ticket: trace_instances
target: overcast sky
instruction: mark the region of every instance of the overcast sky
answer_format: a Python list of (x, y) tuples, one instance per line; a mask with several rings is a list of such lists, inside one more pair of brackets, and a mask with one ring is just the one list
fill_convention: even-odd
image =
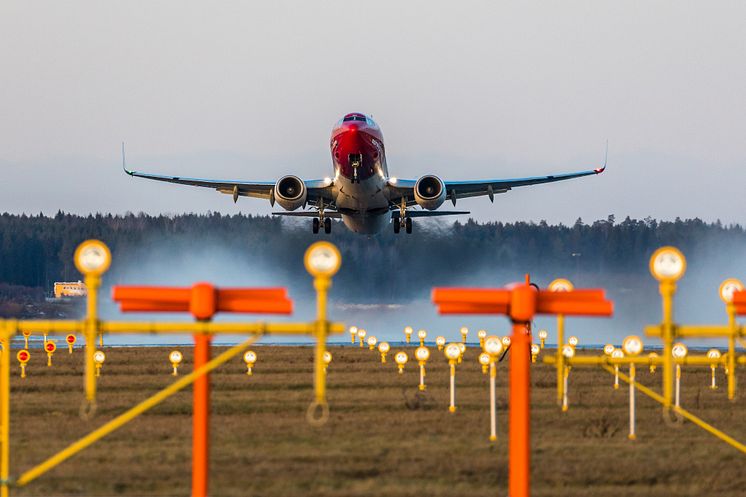
[(126, 141), (130, 166), (149, 171), (213, 178), (273, 180), (289, 172), (308, 179), (331, 175), (328, 141), (331, 126), (347, 111), (371, 113), (383, 129), (391, 174), (406, 179), (433, 172), (448, 180), (515, 177), (597, 167), (603, 160), (605, 140), (609, 140), (609, 169), (604, 176), (516, 190), (496, 198), (494, 206), (486, 199), (464, 200), (458, 207), (471, 209), (481, 219), (568, 222), (618, 216), (690, 217), (746, 223), (746, 209), (741, 208), (746, 176), (746, 3), (731, 2), (623, 2), (333, 2), (33, 2), (5, 0), (0, 5), (0, 211), (36, 213), (73, 212), (270, 212), (268, 202), (243, 198), (234, 206), (230, 197), (212, 191), (127, 178), (120, 170), (120, 141)]

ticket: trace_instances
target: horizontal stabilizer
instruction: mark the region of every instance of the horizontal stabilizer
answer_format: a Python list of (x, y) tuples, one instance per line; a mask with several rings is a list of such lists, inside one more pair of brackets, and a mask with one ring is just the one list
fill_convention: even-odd
[[(465, 215), (471, 213), (468, 211), (407, 211), (406, 216), (411, 218), (424, 217), (436, 217), (454, 215)], [(391, 211), (392, 219), (397, 219), (401, 216), (399, 211)]]

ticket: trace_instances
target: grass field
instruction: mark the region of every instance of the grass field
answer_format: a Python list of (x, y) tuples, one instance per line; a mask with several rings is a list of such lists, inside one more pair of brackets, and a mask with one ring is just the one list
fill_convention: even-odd
[[(445, 358), (432, 346), (425, 395), (417, 395), (418, 371), (411, 357), (403, 375), (397, 374), (392, 351), (387, 364), (381, 364), (378, 353), (353, 347), (331, 348), (335, 358), (328, 371), (331, 417), (328, 425), (316, 430), (305, 423), (305, 411), (312, 396), (312, 348), (255, 346), (259, 359), (252, 377), (247, 376), (240, 357), (213, 373), (211, 494), (217, 496), (488, 496), (507, 495), (507, 358), (498, 368), (498, 442), (489, 443), (488, 380), (475, 360), (479, 352), (472, 346), (457, 371), (457, 413), (448, 413), (448, 372)], [(574, 368), (570, 377), (570, 411), (562, 415), (555, 403), (554, 369), (537, 363), (532, 371), (532, 483), (534, 496), (746, 496), (745, 456), (691, 424), (671, 428), (662, 421), (658, 404), (638, 394), (638, 441), (627, 441), (628, 389), (612, 390), (613, 378), (603, 370)], [(110, 348), (99, 385), (98, 415), (89, 423), (77, 416), (82, 398), (82, 351), (70, 355), (61, 347), (54, 356), (54, 366), (48, 369), (41, 351), (34, 351), (26, 379), (19, 379), (17, 363), (13, 361), (11, 420), (12, 474), (17, 475), (171, 382), (168, 348)], [(11, 495), (190, 495), (191, 389), (182, 392), (25, 487), (12, 490)], [(741, 441), (746, 441), (745, 389), (734, 403), (727, 400), (725, 389), (709, 390), (709, 367), (684, 370), (682, 404)], [(659, 390), (660, 376), (641, 368), (638, 380)], [(180, 372), (190, 372), (190, 348), (181, 348), (186, 358)], [(740, 384), (746, 389), (746, 375), (741, 370)]]

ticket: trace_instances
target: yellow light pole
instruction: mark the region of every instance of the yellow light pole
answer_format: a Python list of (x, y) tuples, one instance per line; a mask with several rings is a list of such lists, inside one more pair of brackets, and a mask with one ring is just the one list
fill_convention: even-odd
[(406, 343), (409, 344), (411, 340), (411, 337), (414, 331), (412, 327), (408, 326), (404, 328), (405, 338)]
[(490, 434), (489, 441), (497, 441), (496, 426), (496, 364), (495, 364), (503, 350), (503, 344), (498, 336), (489, 336), (485, 338), (483, 348), (487, 356), (490, 376)]
[(728, 396), (729, 400), (734, 400), (736, 389), (736, 377), (735, 373), (736, 363), (736, 351), (735, 347), (736, 337), (739, 331), (738, 325), (736, 321), (736, 311), (735, 306), (732, 301), (734, 292), (744, 290), (744, 286), (740, 280), (733, 278), (729, 278), (722, 282), (719, 288), (719, 295), (721, 299), (726, 305), (726, 311), (728, 315), (728, 326), (729, 330), (728, 343), (728, 350), (726, 358), (727, 366)]
[(400, 351), (395, 354), (395, 361), (398, 367), (398, 372), (399, 374), (403, 374), (404, 367), (405, 365), (408, 361), (408, 356), (405, 351)]
[(656, 368), (656, 364), (659, 356), (656, 352), (652, 352), (648, 354), (649, 361), (650, 359), (649, 370), (650, 374), (655, 374)]
[[(563, 395), (561, 407), (562, 412), (566, 412), (569, 410), (568, 393), (568, 388), (570, 365), (566, 363), (563, 363), (564, 370), (563, 371), (563, 384), (562, 389)], [(575, 348), (568, 344), (564, 344), (561, 348), (562, 357), (566, 360), (571, 360), (575, 354)]]
[[(558, 313), (557, 318), (557, 348), (555, 353), (557, 389), (557, 404), (562, 405), (564, 395), (563, 392), (563, 386), (565, 382), (564, 357), (562, 353), (562, 347), (565, 342), (564, 335), (564, 315)], [(569, 280), (563, 278), (559, 278), (552, 281), (547, 287), (549, 291), (556, 292), (566, 292), (571, 291), (575, 288)]]
[(326, 350), (323, 355), (324, 368), (324, 372), (326, 375), (329, 364), (333, 361), (333, 357), (330, 351)]
[(422, 391), (426, 390), (426, 386), (424, 381), (426, 373), (425, 368), (426, 363), (430, 356), (430, 353), (428, 348), (424, 346), (419, 346), (415, 351), (415, 357), (418, 362), (420, 370), (420, 377), (419, 390)]
[[(629, 361), (629, 375), (630, 379), (629, 384), (629, 395), (630, 415), (628, 439), (636, 440), (635, 411), (635, 365), (634, 361)], [(635, 357), (642, 353), (643, 347), (643, 343), (639, 336), (627, 336), (622, 343), (622, 351), (629, 357)]]
[(29, 338), (31, 335), (31, 331), (29, 330), (24, 330), (23, 329), (22, 334), (24, 338), (24, 349), (28, 350), (29, 345), (28, 344)]
[(7, 333), (0, 335), (0, 344), (2, 347), (2, 353), (0, 353), (0, 480), (2, 480), (0, 487), (0, 497), (8, 497), (9, 493), (8, 481), (10, 474), (10, 381), (10, 337)]
[(461, 350), (457, 343), (450, 343), (445, 348), (444, 353), (449, 363), (450, 369), (450, 399), (449, 412), (453, 413), (456, 411), (455, 398), (455, 377), (456, 365), (461, 356)]
[(364, 342), (367, 335), (367, 331), (364, 329), (359, 329), (357, 334), (359, 339), (359, 346), (360, 348), (364, 348)]
[(436, 337), (436, 344), (437, 346), (439, 351), (442, 351), (446, 343), (446, 341), (445, 337), (441, 336), (437, 336), (439, 337)]
[(376, 350), (375, 349), (377, 342), (377, 338), (374, 336), (369, 336), (366, 341), (370, 351)]
[(461, 327), (460, 330), (460, 334), (462, 338), (462, 343), (466, 343), (469, 331), (467, 327)]
[(386, 356), (387, 354), (390, 350), (390, 346), (388, 342), (380, 342), (378, 346), (378, 350), (381, 355), (381, 363), (386, 363)]
[[(619, 389), (619, 363), (615, 364), (614, 365), (615, 377), (614, 382), (613, 389)], [(620, 349), (614, 349), (611, 355), (611, 358), (616, 359), (620, 359), (624, 358), (624, 352)]]
[(173, 370), (172, 372), (172, 376), (178, 376), (178, 368), (183, 359), (183, 355), (179, 350), (175, 350), (169, 353), (169, 360), (171, 364)]
[(418, 337), (420, 341), (420, 347), (424, 347), (425, 345), (425, 340), (427, 336), (427, 331), (421, 328), (418, 332)]
[(100, 378), (100, 371), (105, 361), (106, 357), (104, 352), (100, 350), (94, 351), (94, 357), (93, 357), (95, 364), (95, 376)]
[(248, 350), (243, 354), (243, 359), (247, 367), (247, 375), (249, 376), (253, 375), (253, 368), (258, 358), (256, 353), (252, 350)]
[(710, 365), (711, 373), (711, 383), (710, 388), (714, 390), (718, 388), (716, 382), (716, 372), (717, 364), (719, 363), (722, 356), (720, 351), (717, 349), (711, 349), (707, 352), (706, 356), (713, 361)]
[(486, 375), (488, 373), (490, 364), (490, 355), (485, 352), (482, 352), (478, 357), (479, 362), (482, 367), (482, 373)]
[(358, 329), (356, 326), (351, 326), (349, 329), (349, 331), (351, 339), (351, 343), (354, 345), (356, 340), (355, 340), (357, 335)]
[(26, 378), (26, 373), (25, 369), (28, 362), (30, 358), (30, 353), (26, 349), (18, 351), (17, 356), (16, 356), (20, 366), (21, 370), (21, 378)]
[(46, 351), (48, 360), (47, 361), (47, 366), (50, 367), (52, 366), (52, 358), (53, 354), (56, 350), (56, 343), (53, 341), (46, 341), (48, 342), (44, 345), (45, 351)]
[(662, 388), (664, 401), (663, 406), (664, 412), (668, 413), (671, 408), (673, 379), (673, 363), (672, 350), (674, 335), (673, 299), (676, 290), (676, 282), (682, 278), (686, 270), (686, 260), (682, 253), (674, 247), (666, 246), (658, 249), (652, 254), (649, 264), (650, 272), (659, 283), (659, 292), (662, 298), (662, 309), (661, 336), (663, 343), (663, 349), (662, 353), (663, 361)]
[(678, 342), (672, 346), (672, 354), (673, 358), (676, 362), (675, 383), (675, 406), (680, 408), (680, 388), (681, 370), (681, 366), (680, 362), (686, 357), (688, 350), (686, 346), (682, 343)]
[(479, 340), (480, 348), (483, 348), (485, 339), (487, 337), (487, 333), (486, 330), (480, 329), (477, 333), (477, 335)]
[(546, 341), (548, 337), (548, 332), (543, 329), (538, 331), (538, 336), (540, 340), (540, 347), (542, 350), (545, 346)]
[(460, 354), (458, 358), (458, 364), (461, 364), (466, 351), (466, 346), (464, 342), (457, 342), (457, 347), (459, 348)]
[(84, 275), (84, 282), (87, 289), (86, 306), (86, 314), (84, 326), (85, 352), (85, 381), (86, 403), (81, 411), (85, 417), (89, 415), (95, 410), (96, 386), (96, 376), (100, 375), (100, 364), (96, 363), (94, 356), (96, 352), (95, 338), (99, 334), (98, 301), (98, 294), (101, 284), (102, 275), (108, 270), (111, 264), (111, 253), (108, 247), (101, 241), (93, 239), (85, 241), (78, 246), (74, 254), (74, 261), (76, 268)]
[(531, 359), (532, 363), (536, 363), (537, 358), (541, 350), (541, 348), (539, 344), (533, 343), (531, 345)]

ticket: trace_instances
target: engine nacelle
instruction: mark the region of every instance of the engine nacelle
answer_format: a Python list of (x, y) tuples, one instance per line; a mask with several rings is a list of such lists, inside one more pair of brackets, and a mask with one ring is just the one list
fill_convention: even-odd
[(274, 189), (275, 201), (286, 210), (292, 211), (302, 206), (306, 203), (307, 195), (307, 190), (303, 181), (296, 176), (290, 175), (280, 178), (277, 182)]
[(426, 175), (419, 178), (414, 187), (414, 192), (415, 200), (420, 207), (429, 210), (434, 210), (440, 207), (446, 199), (446, 189), (444, 183), (439, 177), (432, 175)]

